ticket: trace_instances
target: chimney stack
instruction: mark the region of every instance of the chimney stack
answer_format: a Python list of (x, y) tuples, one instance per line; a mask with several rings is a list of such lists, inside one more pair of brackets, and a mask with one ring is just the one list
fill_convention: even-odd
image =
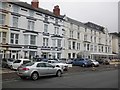
[(33, 8), (39, 8), (39, 0), (32, 0), (31, 4)]
[(60, 9), (58, 5), (57, 5), (55, 6), (54, 7), (53, 12), (56, 16), (60, 16)]

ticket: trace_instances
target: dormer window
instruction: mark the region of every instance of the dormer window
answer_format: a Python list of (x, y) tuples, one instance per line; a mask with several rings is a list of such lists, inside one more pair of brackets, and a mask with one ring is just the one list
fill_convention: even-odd
[(46, 21), (44, 22), (48, 22), (48, 16), (45, 16), (44, 20)]
[(58, 24), (58, 19), (55, 19), (55, 24)]
[(19, 11), (19, 7), (15, 5), (13, 5), (13, 12), (18, 13)]
[(34, 11), (30, 10), (29, 10), (29, 14), (32, 18), (34, 15)]
[(0, 2), (0, 8), (2, 9), (6, 9), (7, 7), (7, 3), (5, 2)]

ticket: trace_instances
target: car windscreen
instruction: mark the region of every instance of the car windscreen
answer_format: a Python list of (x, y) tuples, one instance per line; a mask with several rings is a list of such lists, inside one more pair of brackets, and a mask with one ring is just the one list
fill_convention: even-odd
[(11, 59), (8, 59), (8, 61), (13, 62), (15, 60)]
[(17, 60), (13, 63), (20, 63), (21, 61), (22, 60)]
[(32, 62), (30, 61), (23, 61), (23, 64), (26, 64)]
[(24, 66), (31, 66), (35, 63), (34, 62), (30, 62), (23, 65)]

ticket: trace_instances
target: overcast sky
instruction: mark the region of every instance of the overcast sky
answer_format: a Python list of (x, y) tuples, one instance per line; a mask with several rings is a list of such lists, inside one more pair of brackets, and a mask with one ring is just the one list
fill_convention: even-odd
[[(84, 23), (90, 21), (88, 22), (92, 22), (94, 23), (105, 27), (108, 28), (109, 32), (118, 32), (118, 1), (120, 0), (39, 0), (39, 7), (43, 8), (44, 9), (48, 9), (49, 11), (53, 11), (53, 9), (55, 5), (59, 5), (60, 9), (61, 15), (65, 15), (64, 14), (71, 18), (79, 21)], [(20, 0), (26, 2), (30, 4), (32, 0)]]

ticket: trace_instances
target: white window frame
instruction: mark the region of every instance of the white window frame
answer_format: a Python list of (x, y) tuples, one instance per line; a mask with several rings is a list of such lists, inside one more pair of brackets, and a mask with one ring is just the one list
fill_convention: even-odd
[(43, 46), (48, 46), (49, 39), (47, 38), (43, 38)]
[[(36, 35), (30, 35), (30, 44), (32, 45), (36, 45)], [(35, 38), (32, 38), (33, 37)]]
[(28, 20), (28, 30), (34, 31), (35, 22), (31, 20)]
[(59, 35), (59, 27), (54, 27), (54, 33), (55, 35)]
[(13, 6), (13, 12), (18, 13), (20, 8), (18, 7), (20, 6), (14, 5)]
[(5, 25), (6, 21), (6, 15), (1, 13), (0, 13), (1, 17), (0, 15), (0, 25)]
[(18, 17), (14, 16), (13, 17), (13, 27), (18, 27)]
[(44, 24), (44, 32), (47, 33), (48, 31), (48, 24)]
[(29, 35), (28, 34), (24, 34), (24, 44), (27, 45), (29, 44)]
[(61, 47), (61, 42), (62, 40), (61, 39), (57, 39), (57, 47)]

